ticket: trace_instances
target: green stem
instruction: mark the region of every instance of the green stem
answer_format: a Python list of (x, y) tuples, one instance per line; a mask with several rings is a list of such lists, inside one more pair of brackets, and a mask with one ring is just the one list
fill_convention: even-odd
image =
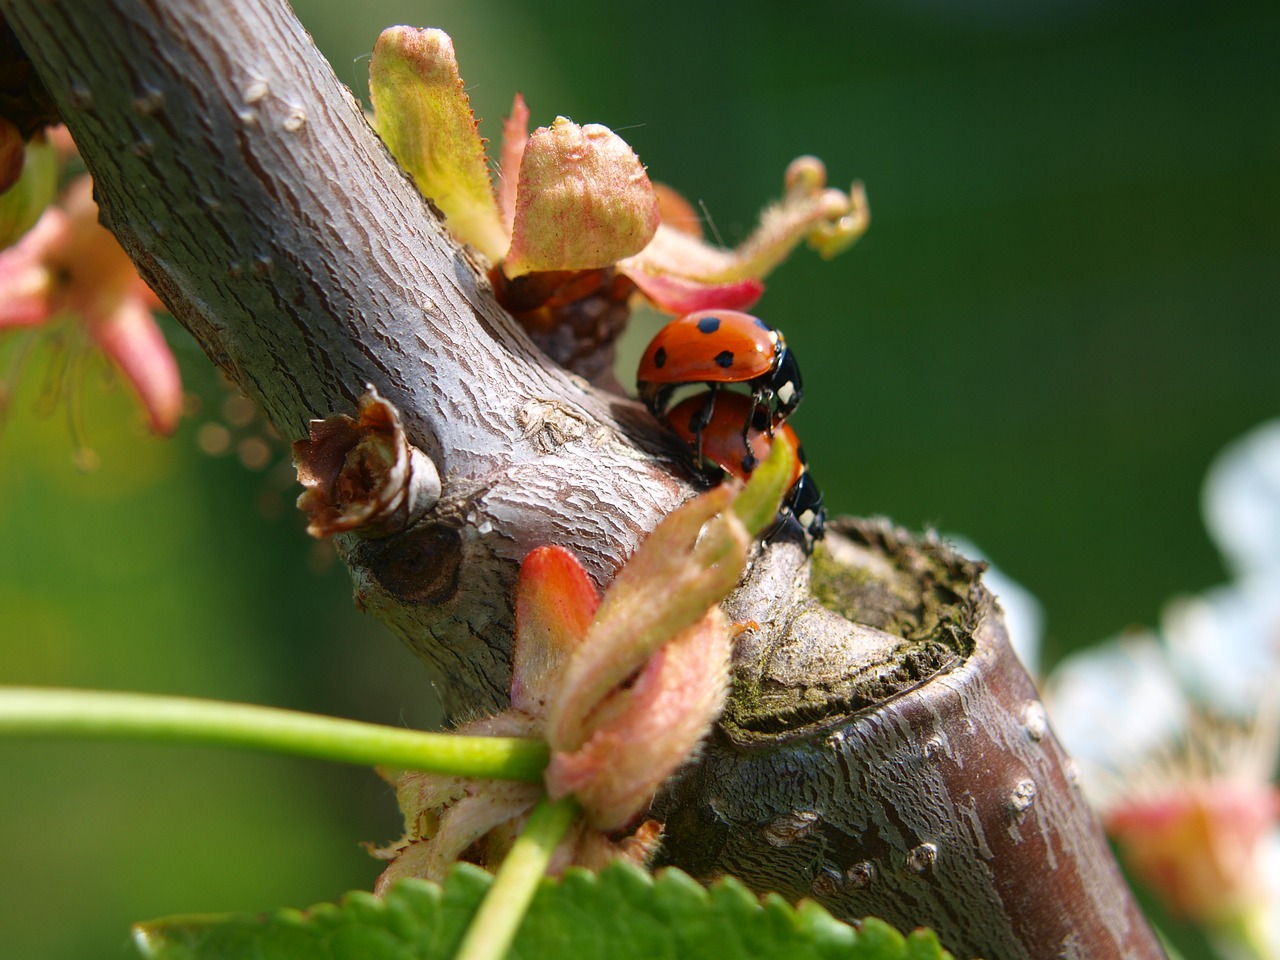
[(492, 883), (470, 924), (454, 960), (502, 960), (514, 940), (518, 928), (540, 884), (557, 844), (579, 813), (579, 807), (571, 796), (553, 802), (545, 797), (531, 812), (524, 828), (499, 868)]
[(545, 743), (533, 740), (430, 733), (260, 706), (155, 695), (44, 688), (0, 687), (0, 736), (65, 736), (218, 745), (271, 751), (363, 765), (383, 765), (465, 777), (540, 782), (549, 755)]

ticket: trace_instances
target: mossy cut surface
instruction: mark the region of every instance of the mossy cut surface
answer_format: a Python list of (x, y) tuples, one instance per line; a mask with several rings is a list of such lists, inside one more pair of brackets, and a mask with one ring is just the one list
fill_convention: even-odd
[[(986, 594), (977, 581), (985, 565), (964, 558), (933, 537), (917, 538), (884, 522), (842, 518), (832, 522), (830, 536), (813, 555), (810, 585), (812, 602), (797, 609), (770, 655), (737, 670), (731, 702), (721, 723), (734, 740), (810, 732), (826, 723), (876, 706), (960, 665), (973, 649), (973, 633), (981, 616), (980, 598)], [(805, 669), (799, 672), (790, 666), (802, 663)]]

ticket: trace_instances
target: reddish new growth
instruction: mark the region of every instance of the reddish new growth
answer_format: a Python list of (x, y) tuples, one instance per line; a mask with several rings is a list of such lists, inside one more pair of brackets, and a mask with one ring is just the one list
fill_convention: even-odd
[(511, 708), (495, 716), (460, 726), (457, 733), (544, 739), (552, 755), (542, 784), (478, 781), (414, 772), (393, 774), (406, 824), (405, 837), (376, 854), (392, 862), (378, 882), (379, 891), (404, 875), (437, 879), (459, 857), (492, 867), (501, 860), (530, 810), (545, 792), (555, 799), (573, 795), (583, 815), (558, 849), (553, 869), (575, 864), (597, 867), (617, 856), (643, 863), (655, 852), (662, 828), (644, 814), (659, 785), (690, 757), (721, 710), (728, 690), (732, 632), (717, 604), (739, 582), (754, 537), (772, 518), (793, 463), (785, 450), (760, 469), (746, 489), (733, 480), (690, 501), (659, 524), (600, 597), (575, 555), (560, 546), (537, 547), (523, 561), (516, 592)]
[(826, 187), (826, 170), (816, 157), (800, 157), (786, 170), (783, 198), (762, 211), (758, 228), (738, 247), (728, 250), (705, 242), (692, 207), (672, 189), (652, 183), (632, 149), (608, 128), (594, 124), (580, 126), (564, 118), (528, 133), (529, 110), (518, 93), (503, 131), (496, 191), (492, 185), (483, 145), (459, 74), (451, 40), (442, 30), (395, 27), (383, 32), (374, 50), (369, 84), (379, 133), (422, 192), (444, 212), (449, 230), (492, 262), (490, 274), (497, 296), (552, 358), (599, 384), (612, 386), (613, 341), (623, 329), (632, 303), (639, 297), (665, 313), (681, 314), (704, 308), (739, 309), (752, 305), (764, 290), (762, 279), (803, 240), (827, 258), (850, 246), (865, 230), (870, 219), (861, 185), (855, 183), (848, 193)]
[(489, 866), (501, 861), (520, 823), (545, 791), (553, 798), (574, 794), (585, 815), (562, 844), (555, 865), (599, 866), (614, 856), (645, 862), (661, 834), (658, 824), (639, 819), (655, 790), (692, 752), (721, 709), (728, 687), (730, 633), (716, 602), (735, 584), (744, 564), (752, 535), (730, 508), (735, 492), (726, 487), (707, 493), (674, 512), (646, 540), (601, 599), (575, 555), (560, 546), (540, 547), (523, 562), (516, 592), (516, 624), (510, 709), (493, 717), (463, 725), (457, 733), (544, 739), (553, 751), (544, 785), (471, 781), (409, 771), (395, 779), (406, 822), (406, 837), (378, 854), (394, 861), (379, 881), (379, 890), (402, 875), (439, 879), (453, 860), (465, 857)]

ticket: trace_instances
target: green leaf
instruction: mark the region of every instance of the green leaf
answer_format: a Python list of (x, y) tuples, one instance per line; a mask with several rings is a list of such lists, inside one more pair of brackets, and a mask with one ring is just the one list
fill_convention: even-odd
[[(918, 930), (906, 938), (878, 920), (865, 920), (857, 931), (809, 901), (793, 908), (775, 895), (762, 901), (735, 881), (725, 879), (706, 889), (678, 870), (663, 870), (655, 879), (635, 867), (616, 863), (597, 875), (573, 868), (560, 881), (545, 881), (520, 929), (510, 956), (514, 960), (604, 960), (650, 960), (655, 957), (718, 960), (941, 960), (948, 957), (931, 933)], [(366, 893), (351, 893), (338, 905), (321, 905), (306, 911), (282, 910), (260, 916), (182, 917), (137, 925), (134, 944), (146, 960), (416, 960), (449, 960), (492, 878), (476, 868), (460, 864), (443, 888), (420, 881), (402, 881), (382, 901)]]
[(485, 152), (458, 67), (451, 38), (441, 30), (396, 26), (383, 31), (374, 48), (370, 69), (370, 93), (378, 132), (401, 167), (411, 174), (420, 192), (434, 201), (445, 215), (449, 230), (459, 239), (476, 247), (493, 261), (502, 258), (510, 242), (491, 189)]
[(753, 472), (746, 486), (733, 503), (733, 510), (755, 537), (763, 533), (775, 520), (783, 498), (790, 484), (794, 462), (794, 454), (787, 443), (778, 442), (772, 444), (769, 456)]

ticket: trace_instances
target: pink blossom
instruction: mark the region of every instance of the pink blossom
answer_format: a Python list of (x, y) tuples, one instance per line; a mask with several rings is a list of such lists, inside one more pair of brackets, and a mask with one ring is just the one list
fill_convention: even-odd
[(93, 343), (113, 361), (137, 394), (154, 432), (166, 434), (173, 430), (182, 412), (182, 387), (176, 362), (151, 312), (161, 306), (113, 235), (99, 224), (90, 178), (84, 174), (71, 183), (56, 205), (48, 207), (32, 227), (11, 247), (0, 252), (0, 329), (39, 326), (64, 315), (78, 316)]

